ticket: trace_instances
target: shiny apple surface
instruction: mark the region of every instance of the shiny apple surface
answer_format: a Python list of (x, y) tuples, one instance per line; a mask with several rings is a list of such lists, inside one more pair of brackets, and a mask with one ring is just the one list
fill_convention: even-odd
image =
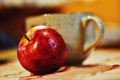
[(37, 28), (34, 28), (28, 31), (28, 33), (26, 33), (26, 35), (22, 37), (18, 46), (17, 52), (18, 58), (19, 61), (22, 66), (27, 70), (35, 74), (46, 74), (54, 72), (60, 68), (64, 63), (66, 59), (67, 53), (66, 46), (64, 41), (61, 35), (55, 30), (51, 28), (46, 27), (42, 28), (39, 28), (42, 26), (37, 26)]

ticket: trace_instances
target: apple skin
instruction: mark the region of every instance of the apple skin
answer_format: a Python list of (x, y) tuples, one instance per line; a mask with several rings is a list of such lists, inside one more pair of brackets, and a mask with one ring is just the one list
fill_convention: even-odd
[(65, 43), (61, 35), (55, 30), (51, 28), (49, 28), (45, 26), (38, 26), (34, 28), (33, 28), (26, 33), (26, 36), (23, 36), (20, 41), (18, 47), (17, 52), (17, 56), (20, 63), (25, 69), (33, 73), (33, 74), (40, 75), (48, 74), (54, 72), (60, 68), (64, 63), (66, 59), (67, 55), (67, 51)]

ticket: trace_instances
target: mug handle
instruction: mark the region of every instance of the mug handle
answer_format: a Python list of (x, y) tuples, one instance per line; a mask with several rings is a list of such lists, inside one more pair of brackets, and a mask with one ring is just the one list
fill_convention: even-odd
[(86, 27), (87, 29), (89, 23), (92, 21), (94, 21), (96, 23), (99, 30), (99, 33), (96, 38), (95, 41), (94, 41), (88, 45), (84, 43), (85, 44), (84, 48), (84, 52), (87, 52), (88, 51), (99, 43), (103, 37), (104, 33), (104, 27), (103, 23), (98, 17), (94, 16), (86, 16), (88, 17), (83, 17), (82, 20), (82, 25), (84, 29), (84, 31), (86, 31)]

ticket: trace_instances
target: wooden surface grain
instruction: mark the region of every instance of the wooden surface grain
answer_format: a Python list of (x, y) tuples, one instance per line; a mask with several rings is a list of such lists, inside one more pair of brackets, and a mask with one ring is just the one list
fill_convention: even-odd
[(54, 80), (52, 79), (57, 80), (62, 80), (60, 79), (65, 80), (120, 80), (120, 75), (119, 77), (120, 71), (120, 48), (116, 48), (112, 49), (100, 49), (92, 50), (90, 55), (83, 63), (83, 65), (77, 66), (64, 66), (62, 67), (57, 71), (55, 73), (43, 75), (34, 75), (24, 69), (23, 68), (19, 63), (17, 59), (8, 61), (8, 62), (0, 64), (0, 80)]

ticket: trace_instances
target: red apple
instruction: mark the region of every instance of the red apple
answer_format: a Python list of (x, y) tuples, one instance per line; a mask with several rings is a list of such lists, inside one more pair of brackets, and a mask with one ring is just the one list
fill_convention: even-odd
[(27, 32), (25, 36), (23, 36), (18, 46), (17, 53), (18, 59), (22, 66), (27, 70), (35, 74), (39, 74), (41, 75), (50, 73), (54, 72), (60, 68), (64, 63), (66, 59), (66, 46), (64, 41), (60, 34), (55, 30), (54, 29), (43, 26), (38, 26), (36, 27), (35, 27), (31, 29)]

